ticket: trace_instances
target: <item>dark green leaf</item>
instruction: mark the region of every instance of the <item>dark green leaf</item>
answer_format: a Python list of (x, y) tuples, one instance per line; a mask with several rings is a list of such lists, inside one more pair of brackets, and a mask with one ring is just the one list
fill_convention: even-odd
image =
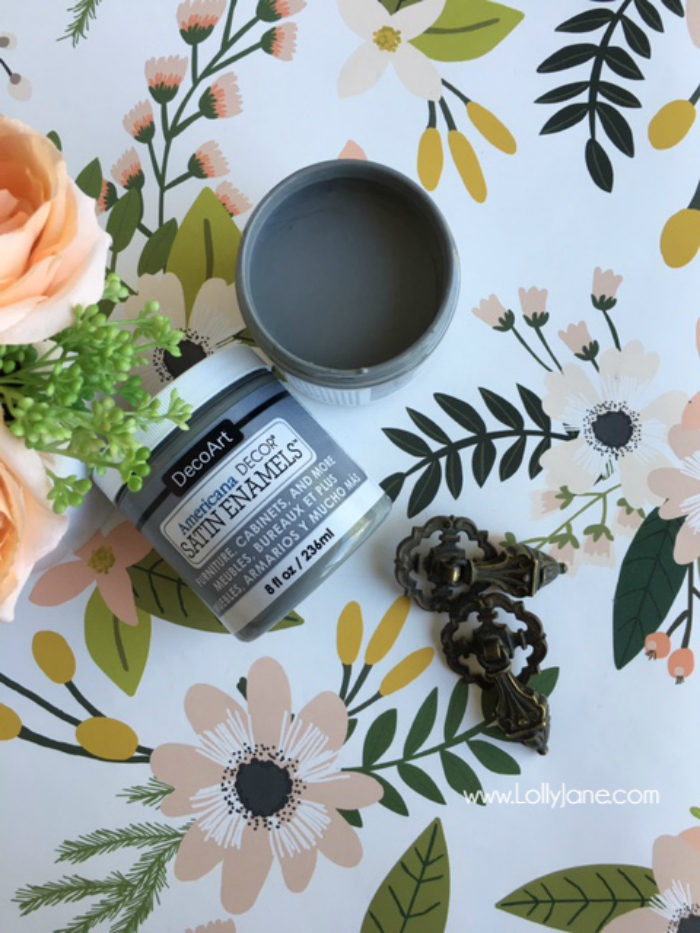
[(613, 18), (613, 11), (603, 7), (590, 10), (574, 16), (567, 20), (556, 28), (557, 32), (580, 33), (594, 31), (608, 24)]
[[(444, 750), (440, 753), (440, 759), (448, 785), (458, 794), (476, 795), (483, 791), (479, 778), (469, 764), (459, 757), (451, 752)], [(484, 799), (480, 797), (473, 801), (480, 805), (485, 805)]]
[(399, 775), (406, 785), (415, 792), (429, 800), (435, 803), (442, 804), (446, 803), (445, 799), (435, 782), (426, 772), (412, 764), (406, 763), (402, 763), (397, 766), (397, 770)]
[(355, 732), (358, 722), (357, 718), (352, 718), (348, 720), (348, 724), (345, 742), (347, 742), (353, 734)]
[(444, 725), (444, 737), (446, 741), (451, 741), (456, 735), (462, 723), (467, 707), (469, 692), (469, 685), (464, 681), (459, 679), (454, 687), (450, 699)]
[(545, 696), (550, 696), (554, 690), (558, 681), (560, 670), (558, 667), (551, 667), (543, 670), (531, 678), (528, 685)]
[(537, 445), (531, 455), (528, 468), (528, 472), (530, 479), (534, 479), (542, 471), (541, 458), (544, 453), (550, 448), (552, 443), (550, 437), (544, 437)]
[(380, 485), (392, 501), (396, 501), (396, 500), (400, 494), (406, 478), (404, 473), (398, 472), (385, 478)]
[(540, 133), (544, 135), (565, 131), (583, 120), (587, 115), (589, 111), (589, 104), (586, 102), (578, 102), (564, 107), (551, 116), (543, 126)]
[(428, 695), (422, 704), (410, 728), (405, 741), (403, 753), (405, 758), (410, 758), (420, 749), (430, 735), (436, 719), (438, 704), (438, 691), (436, 686)]
[(426, 436), (442, 444), (450, 444), (451, 442), (449, 437), (445, 432), (438, 424), (428, 417), (408, 407), (407, 412), (414, 423)]
[(406, 850), (385, 878), (372, 899), (362, 924), (360, 933), (397, 933), (404, 930), (408, 933), (443, 933), (446, 929), (450, 895), (450, 876), (448, 852), (440, 820), (436, 818)]
[(658, 891), (651, 869), (627, 865), (585, 865), (554, 872), (529, 882), (496, 904), (497, 908), (540, 925), (570, 933), (598, 933), (613, 920), (634, 909), (645, 907)]
[(590, 43), (577, 44), (561, 49), (554, 53), (541, 63), (537, 69), (537, 73), (548, 73), (555, 72), (578, 66), (596, 57), (598, 53), (598, 46)]
[(432, 503), (440, 488), (442, 473), (440, 463), (437, 459), (430, 462), (418, 479), (412, 491), (407, 509), (407, 515), (410, 519), (427, 508)]
[(362, 828), (363, 824), (362, 816), (358, 810), (346, 810), (338, 809), (338, 813), (352, 826), (358, 828)]
[(622, 77), (632, 80), (643, 80), (643, 74), (634, 60), (626, 50), (618, 46), (610, 46), (604, 52), (605, 62), (613, 71)]
[(502, 458), (499, 467), (499, 476), (501, 481), (505, 481), (513, 476), (519, 468), (522, 462), (526, 448), (526, 436), (521, 436), (512, 446), (507, 449)]
[(435, 393), (434, 397), (438, 405), (454, 420), (472, 434), (483, 434), (487, 432), (486, 424), (478, 413), (470, 404), (452, 396), (438, 393)]
[(277, 623), (269, 630), (272, 632), (281, 631), (296, 627), (303, 625), (305, 620), (297, 612), (292, 611)]
[(132, 188), (115, 203), (108, 217), (106, 228), (112, 239), (112, 248), (115, 253), (119, 253), (128, 247), (143, 217), (143, 201), (141, 193), (138, 189)]
[(390, 441), (402, 450), (412, 456), (420, 458), (428, 456), (432, 453), (431, 449), (425, 441), (417, 435), (403, 429), (396, 428), (385, 428), (383, 431)]
[(585, 154), (586, 164), (590, 175), (595, 184), (604, 191), (608, 192), (612, 191), (614, 179), (613, 169), (612, 164), (607, 154), (601, 144), (595, 139), (591, 138), (586, 142)]
[(397, 710), (393, 708), (385, 711), (379, 715), (369, 728), (364, 741), (363, 750), (363, 767), (368, 767), (377, 762), (390, 746), (395, 736), (397, 725)]
[(103, 175), (99, 159), (95, 158), (80, 172), (75, 180), (76, 185), (88, 196), (96, 200), (100, 197), (102, 189)]
[(673, 558), (675, 540), (684, 519), (665, 521), (659, 517), (658, 509), (654, 509), (646, 517), (636, 534), (622, 562), (614, 600), (613, 625), (615, 667), (621, 669), (643, 650), (646, 636), (658, 630), (664, 621), (688, 573), (688, 565), (678, 565)]
[(534, 423), (545, 432), (551, 431), (551, 419), (546, 413), (543, 408), (541, 399), (531, 390), (518, 384), (517, 388), (527, 414)]
[(521, 773), (521, 768), (517, 761), (504, 751), (490, 743), (479, 740), (473, 740), (467, 743), (470, 750), (484, 767), (495, 773), (509, 775), (516, 775)]
[(598, 84), (598, 90), (600, 94), (619, 106), (634, 108), (641, 108), (641, 102), (634, 94), (623, 88), (609, 82), (601, 81)]
[(481, 387), (479, 391), (484, 401), (492, 414), (501, 422), (517, 431), (523, 430), (524, 424), (523, 418), (519, 411), (508, 401), (504, 398), (489, 390)]
[(624, 34), (628, 44), (632, 51), (644, 58), (651, 58), (651, 48), (649, 40), (645, 32), (632, 20), (628, 16), (623, 16), (621, 20)]
[(596, 111), (606, 133), (615, 146), (626, 155), (630, 157), (634, 157), (634, 142), (632, 132), (628, 122), (622, 114), (609, 104), (599, 102), (596, 106)]
[(62, 142), (59, 135), (56, 131), (52, 130), (46, 134), (48, 139), (52, 142), (59, 151), (62, 151)]
[(448, 488), (454, 499), (457, 499), (461, 493), (463, 485), (463, 472), (461, 456), (458, 450), (451, 449), (448, 453), (445, 465), (445, 476)]
[(664, 5), (668, 9), (677, 16), (682, 17), (685, 15), (684, 8), (681, 0), (660, 0)]
[(635, 5), (638, 13), (647, 26), (659, 32), (664, 32), (664, 27), (661, 17), (657, 9), (650, 0), (635, 0)]
[(172, 567), (164, 561), (156, 551), (152, 550), (146, 557), (128, 569), (137, 607), (157, 617), (178, 625), (209, 632), (227, 634), (227, 630)]
[(373, 773), (372, 777), (378, 781), (382, 785), (384, 792), (383, 796), (380, 800), (379, 803), (390, 811), (402, 816), (408, 816), (409, 812), (406, 804), (400, 793), (386, 780), (377, 773)]
[(157, 230), (153, 234), (147, 241), (143, 249), (139, 260), (137, 272), (139, 276), (146, 274), (155, 274), (165, 269), (178, 228), (177, 222), (174, 218), (169, 220)]
[(589, 85), (589, 81), (579, 81), (564, 85), (547, 92), (536, 99), (535, 103), (546, 104), (551, 104), (563, 102), (577, 96), (588, 89)]
[(488, 437), (475, 446), (472, 458), (472, 469), (475, 480), (481, 488), (488, 478), (496, 460), (497, 452), (495, 445)]

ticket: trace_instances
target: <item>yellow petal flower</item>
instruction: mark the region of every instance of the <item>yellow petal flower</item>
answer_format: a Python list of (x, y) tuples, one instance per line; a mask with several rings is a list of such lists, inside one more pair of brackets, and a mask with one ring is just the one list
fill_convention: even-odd
[(649, 124), (648, 133), (649, 139), (653, 147), (660, 150), (672, 148), (681, 142), (690, 130), (696, 120), (696, 108), (689, 100), (675, 100), (668, 103), (658, 111)]
[(427, 647), (414, 652), (403, 660), (384, 677), (379, 689), (380, 695), (386, 697), (404, 688), (423, 674), (432, 662), (435, 652), (433, 648)]
[(395, 601), (381, 620), (368, 645), (365, 654), (365, 664), (370, 665), (375, 665), (385, 658), (394, 645), (404, 625), (411, 607), (411, 602), (405, 595)]
[(94, 756), (105, 760), (118, 761), (126, 761), (134, 755), (138, 745), (138, 738), (133, 729), (121, 721), (104, 717), (96, 717), (84, 721), (76, 728), (76, 738), (79, 744), (87, 751)]
[(508, 129), (491, 111), (474, 101), (470, 101), (467, 105), (467, 115), (475, 127), (488, 142), (496, 148), (505, 153), (511, 155), (517, 151), (517, 144), (515, 139)]
[(448, 142), (453, 159), (465, 186), (474, 200), (480, 203), (485, 202), (487, 195), (487, 187), (478, 158), (471, 144), (462, 133), (456, 130), (451, 130), (448, 134)]
[(700, 248), (700, 210), (688, 208), (680, 211), (669, 218), (662, 232), (660, 246), (663, 257), (668, 266), (672, 268), (679, 268), (691, 263)]
[(421, 183), (429, 191), (433, 191), (438, 187), (444, 166), (444, 156), (441, 133), (434, 127), (428, 127), (424, 132), (420, 141), (418, 155), (418, 172)]
[(358, 658), (363, 636), (363, 620), (361, 608), (357, 602), (351, 602), (343, 610), (338, 621), (337, 634), (337, 653), (343, 665), (352, 665)]
[(35, 634), (32, 644), (32, 651), (36, 662), (44, 674), (52, 681), (57, 684), (65, 684), (73, 679), (76, 669), (76, 661), (71, 648), (63, 636), (56, 632), (48, 631), (42, 631)]
[(4, 704), (0, 704), (0, 741), (8, 741), (18, 737), (22, 728), (22, 722), (20, 718), (14, 710)]

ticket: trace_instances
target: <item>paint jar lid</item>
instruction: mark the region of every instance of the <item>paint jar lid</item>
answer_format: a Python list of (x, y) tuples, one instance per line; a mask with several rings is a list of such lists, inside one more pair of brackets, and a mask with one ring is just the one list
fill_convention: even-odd
[[(280, 370), (290, 376), (293, 384), (305, 392), (309, 385), (334, 389), (341, 403), (343, 391), (384, 385), (383, 395), (405, 383), (405, 377), (427, 358), (445, 333), (455, 309), (459, 286), (459, 262), (452, 234), (432, 199), (411, 180), (387, 166), (359, 160), (339, 160), (308, 166), (281, 182), (261, 201), (248, 222), (239, 252), (236, 285), (242, 315), (258, 346)], [(323, 399), (322, 392), (307, 393)]]
[[(258, 371), (269, 371), (269, 368), (259, 356), (247, 346), (237, 344), (225, 348), (207, 357), (188, 369), (181, 375), (166, 385), (163, 390), (154, 396), (160, 401), (160, 410), (168, 410), (173, 391), (192, 406), (194, 412), (227, 387), (231, 387), (245, 377)], [(159, 424), (154, 424), (145, 429), (135, 432), (135, 438), (140, 446), (145, 446), (152, 451), (169, 436), (180, 429), (171, 422), (166, 421)], [(114, 502), (125, 485), (118, 470), (110, 469), (102, 476), (94, 475), (95, 484)]]

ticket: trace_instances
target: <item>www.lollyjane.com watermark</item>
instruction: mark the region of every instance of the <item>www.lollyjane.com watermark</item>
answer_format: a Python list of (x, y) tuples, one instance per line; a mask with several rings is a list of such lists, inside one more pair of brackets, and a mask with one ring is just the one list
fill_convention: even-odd
[(552, 787), (547, 781), (538, 788), (531, 788), (523, 792), (517, 783), (513, 790), (488, 792), (481, 790), (472, 793), (464, 792), (464, 797), (467, 803), (545, 806), (562, 808), (566, 806), (596, 805), (600, 806), (611, 805), (630, 805), (634, 806), (660, 803), (659, 790), (620, 789), (610, 790), (600, 789), (595, 791), (590, 789), (567, 788), (566, 784), (561, 784), (558, 788)]

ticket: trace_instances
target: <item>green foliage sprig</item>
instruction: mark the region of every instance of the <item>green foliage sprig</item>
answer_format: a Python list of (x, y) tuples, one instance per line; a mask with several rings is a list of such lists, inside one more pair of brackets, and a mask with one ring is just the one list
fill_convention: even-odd
[[(160, 401), (148, 395), (134, 370), (146, 363), (151, 352), (157, 348), (179, 357), (182, 335), (167, 317), (159, 314), (158, 302), (148, 302), (138, 318), (128, 321), (112, 321), (102, 305), (76, 306), (74, 324), (39, 345), (0, 346), (0, 400), (8, 430), (30, 448), (44, 453), (64, 455), (81, 461), (101, 476), (110, 468), (117, 469), (128, 488), (135, 493), (142, 488), (144, 477), (149, 474), (149, 449), (139, 444), (136, 432), (168, 420), (185, 430), (193, 409), (173, 391), (167, 409), (162, 411)], [(56, 513), (81, 505), (93, 482), (89, 478), (61, 477), (47, 469), (53, 485), (49, 495)], [(103, 300), (109, 304), (124, 299), (128, 293), (116, 275), (108, 277)]]

